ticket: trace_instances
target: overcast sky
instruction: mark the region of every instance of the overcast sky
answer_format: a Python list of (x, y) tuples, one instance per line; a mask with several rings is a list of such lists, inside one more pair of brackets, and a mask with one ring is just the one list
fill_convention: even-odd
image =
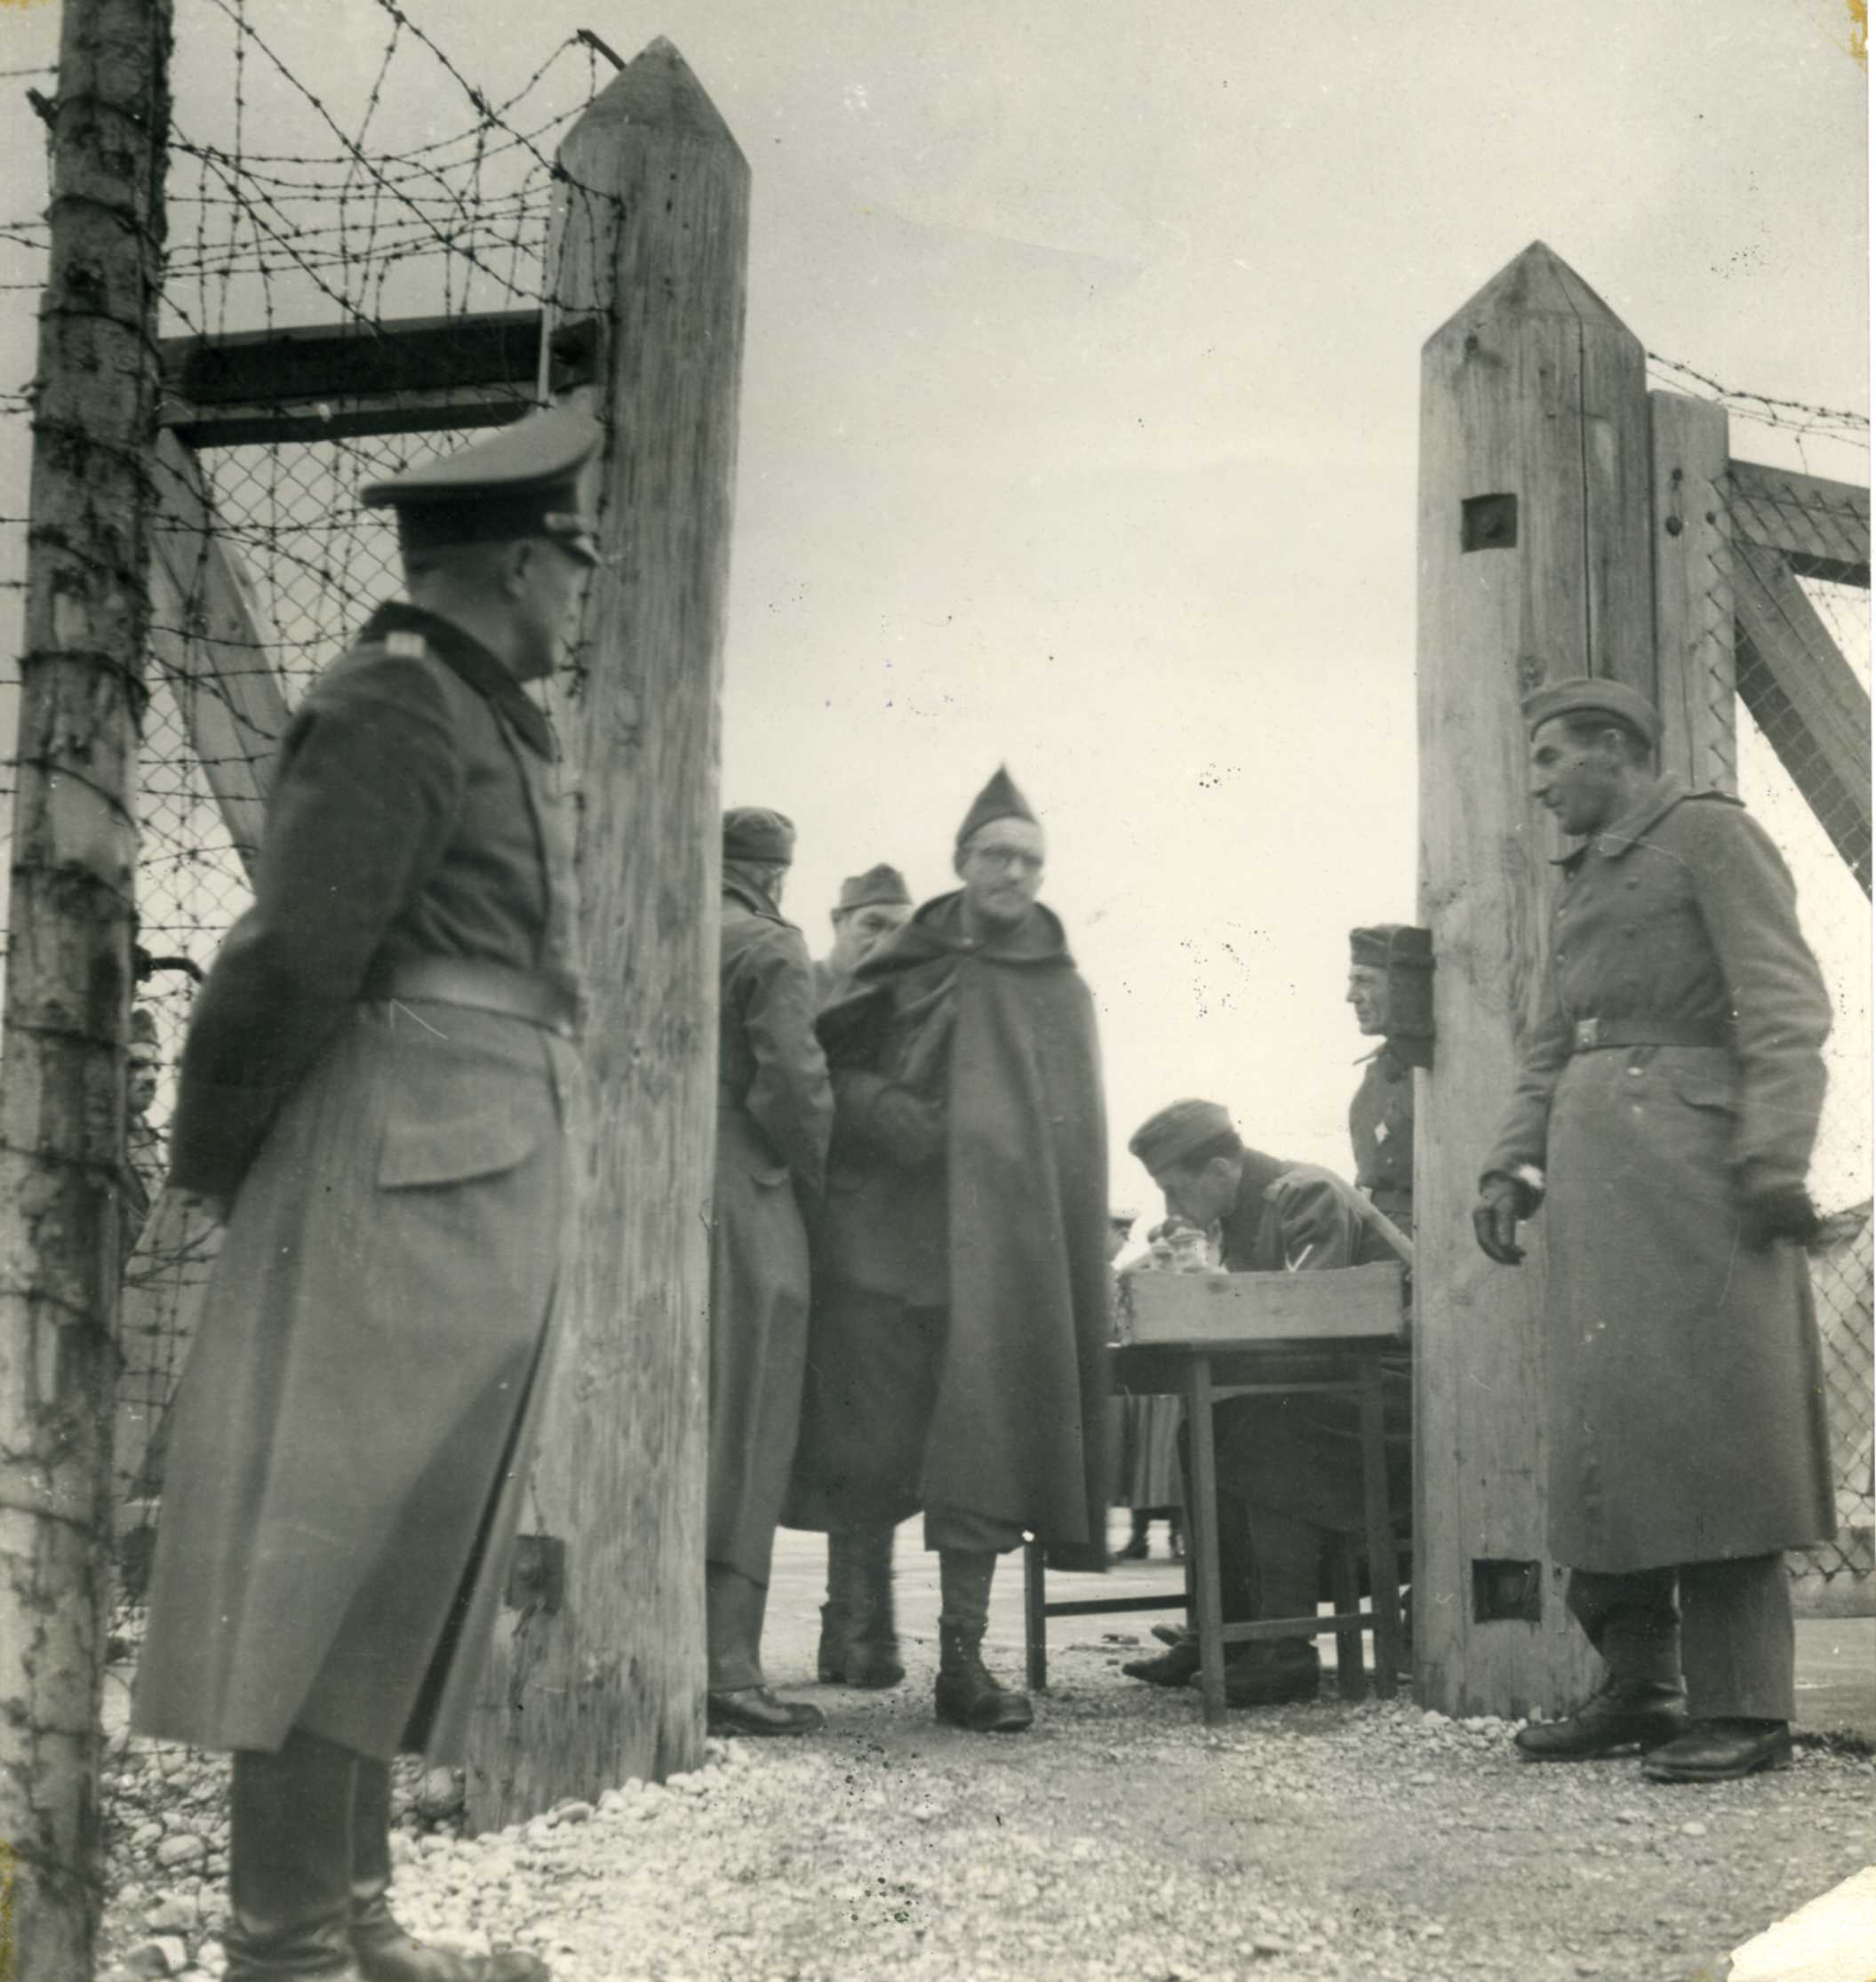
[[(628, 55), (660, 32), (676, 42), (736, 133), (754, 169), (754, 228), (726, 707), (723, 798), (781, 807), (802, 829), (790, 906), (818, 949), (838, 876), (889, 858), (926, 894), (946, 887), (954, 826), (986, 774), (1005, 761), (1048, 826), (1049, 884), (1102, 1013), (1120, 1203), (1146, 1206), (1146, 1178), (1119, 1152), (1140, 1116), (1177, 1093), (1215, 1094), (1265, 1148), (1348, 1167), (1344, 1115), (1361, 1046), (1340, 998), (1351, 923), (1415, 917), (1414, 523), (1419, 347), (1533, 237), (1547, 240), (1652, 349), (1744, 388), (1834, 407), (1866, 407), (1865, 77), (1846, 52), (1848, 8), (1814, 0), (1709, 0), (1698, 9), (1625, 0), (1189, 0), (1177, 8), (1085, 0), (596, 5), (594, 0), (410, 0), (406, 11), (499, 95), (580, 25)], [(248, 0), (246, 12), (351, 130), (383, 50), (387, 16), (371, 0)], [(227, 129), (228, 18), (207, 0), (179, 0), (178, 121), (199, 139)], [(372, 129), (398, 148), (463, 125), (461, 92), (407, 48)], [(1800, 862), (1808, 914), (1848, 981), (1867, 956), (1862, 896)], [(1864, 1075), (1854, 1069), (1830, 1134), (1828, 1198), (1866, 1194)], [(0, 9), (0, 67), (54, 46), (57, 8)], [(0, 340), (8, 384), (30, 371), (30, 295), (12, 294)], [(8, 119), (10, 184), (39, 186), (36, 127)], [(248, 124), (306, 115), (249, 64)], [(1866, 481), (1868, 456), (1812, 451), (1816, 469)], [(1735, 427), (1735, 452), (1787, 458), (1761, 430)]]

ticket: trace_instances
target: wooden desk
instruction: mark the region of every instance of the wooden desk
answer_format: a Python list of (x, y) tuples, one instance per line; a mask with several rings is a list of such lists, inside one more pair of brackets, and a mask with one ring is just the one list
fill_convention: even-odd
[[(1356, 1698), (1364, 1688), (1361, 1638), (1364, 1630), (1373, 1633), (1377, 1689), (1384, 1698), (1394, 1693), (1403, 1658), (1397, 1546), (1390, 1517), (1383, 1416), (1383, 1355), (1401, 1344), (1394, 1337), (1221, 1343), (1216, 1340), (1130, 1344), (1114, 1350), (1114, 1387), (1121, 1395), (1177, 1395), (1185, 1399), (1193, 1504), (1185, 1507), (1186, 1587), (1182, 1594), (1049, 1603), (1046, 1600), (1044, 1551), (1033, 1541), (1025, 1549), (1027, 1683), (1046, 1690), (1046, 1618), (1182, 1608), (1196, 1614), (1204, 1719), (1216, 1723), (1225, 1713), (1223, 1648), (1231, 1643), (1336, 1632), (1341, 1690)], [(1225, 1395), (1299, 1395), (1307, 1393), (1347, 1395), (1357, 1399), (1361, 1416), (1365, 1539), (1372, 1595), (1368, 1611), (1359, 1606), (1358, 1570), (1352, 1548), (1337, 1547), (1334, 1564), (1333, 1616), (1261, 1619), (1227, 1625), (1222, 1620), (1216, 1510), (1217, 1470), (1211, 1407)]]

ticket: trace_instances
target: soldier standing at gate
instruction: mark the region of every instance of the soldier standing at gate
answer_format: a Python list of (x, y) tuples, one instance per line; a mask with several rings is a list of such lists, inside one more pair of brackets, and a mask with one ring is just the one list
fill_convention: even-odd
[(228, 1982), (307, 1976), (369, 1982), (539, 1982), (547, 1971), (530, 1954), (460, 1955), (415, 1944), (389, 1914), (389, 1761), (402, 1748), (447, 1762), (458, 1754), (506, 1570), (545, 1386), (579, 1084), (573, 892), (547, 723), (520, 685), (547, 674), (594, 553), (577, 483), (600, 433), (584, 416), (548, 411), (444, 461), (366, 488), (363, 499), (395, 507), (411, 603), (386, 604), (300, 705), (281, 745), (251, 907), (232, 930), (195, 1005), (171, 1135), (172, 1183), (227, 1212), (228, 1227), (178, 1405), (135, 1711), (141, 1733), (234, 1753), (230, 1794)]
[(1526, 700), (1533, 795), (1581, 844), (1566, 859), (1537, 1027), (1526, 1045), (1508, 1116), (1484, 1167), (1474, 1226), (1489, 1257), (1515, 1266), (1517, 1221), (1548, 1205), (1549, 1548), (1571, 1571), (1568, 1602), (1607, 1666), (1603, 1687), (1567, 1719), (1523, 1730), (1517, 1746), (1529, 1760), (1578, 1761), (1641, 1746), (1652, 1778), (1712, 1782), (1790, 1763), (1794, 1628), (1782, 1552), (1828, 1538), (1835, 1530), (1819, 1355), (1803, 1242), (1817, 1222), (1804, 1185), (1824, 1096), (1830, 999), (1797, 923), (1793, 883), (1772, 842), (1736, 801), (1653, 773), (1660, 722), (1647, 698), (1620, 682), (1585, 678), (1558, 683)]
[(814, 1032), (815, 1009), (809, 954), (800, 931), (782, 918), (778, 906), (794, 850), (794, 828), (779, 812), (742, 807), (724, 814), (716, 1169), (711, 1231), (709, 1446), (706, 1575), (707, 1719), (712, 1733), (767, 1736), (806, 1732), (823, 1724), (817, 1707), (778, 1698), (768, 1687), (759, 1656), (775, 1530), (790, 1474), (800, 1419), (808, 1323), (809, 1251), (802, 1209), (819, 1205), (834, 1110), (826, 1062)]

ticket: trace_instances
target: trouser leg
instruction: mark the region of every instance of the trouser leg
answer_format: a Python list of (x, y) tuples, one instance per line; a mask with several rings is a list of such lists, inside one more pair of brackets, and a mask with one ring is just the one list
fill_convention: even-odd
[(275, 1982), (275, 1978), (345, 1975), (350, 1965), (352, 1819), (357, 1755), (337, 1744), (296, 1728), (277, 1752), (236, 1751), (230, 1781), (229, 1917), (224, 1936), (229, 1982)]
[(737, 1691), (766, 1684), (759, 1655), (768, 1587), (723, 1563), (706, 1562), (706, 1646), (709, 1690), (714, 1692)]
[(1794, 1630), (1788, 1579), (1782, 1555), (1771, 1554), (1730, 1561), (1683, 1564), (1679, 1570), (1682, 1642), (1690, 1714), (1695, 1720), (1742, 1719), (1789, 1722), (1795, 1716)]
[(1572, 1570), (1566, 1603), (1617, 1683), (1664, 1687), (1678, 1692), (1681, 1683), (1680, 1621), (1674, 1602), (1674, 1571), (1668, 1568), (1617, 1573)]
[[(1313, 1524), (1262, 1508), (1249, 1509), (1248, 1524), (1254, 1537), (1252, 1569), (1257, 1618), (1314, 1617), (1319, 1601), (1323, 1531)], [(1297, 1635), (1306, 1638), (1314, 1634), (1305, 1627)]]

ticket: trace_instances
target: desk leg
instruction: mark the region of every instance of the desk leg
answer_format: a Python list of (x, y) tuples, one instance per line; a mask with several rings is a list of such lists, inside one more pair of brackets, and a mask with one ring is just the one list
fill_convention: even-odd
[(1361, 1406), (1365, 1507), (1376, 1660), (1377, 1692), (1383, 1699), (1393, 1697), (1403, 1659), (1401, 1622), (1399, 1562), (1390, 1517), (1385, 1433), (1384, 1380), (1380, 1354), (1371, 1350), (1362, 1354)]
[(1200, 1349), (1191, 1355), (1187, 1404), (1194, 1506), (1186, 1508), (1186, 1530), (1201, 1660), (1201, 1683), (1205, 1722), (1217, 1723), (1225, 1714), (1220, 1580), (1217, 1515), (1217, 1478), (1209, 1355)]
[(1026, 1542), (1023, 1549), (1026, 1685), (1033, 1690), (1047, 1690), (1047, 1669), (1045, 1591), (1045, 1549), (1042, 1542), (1033, 1539)]

